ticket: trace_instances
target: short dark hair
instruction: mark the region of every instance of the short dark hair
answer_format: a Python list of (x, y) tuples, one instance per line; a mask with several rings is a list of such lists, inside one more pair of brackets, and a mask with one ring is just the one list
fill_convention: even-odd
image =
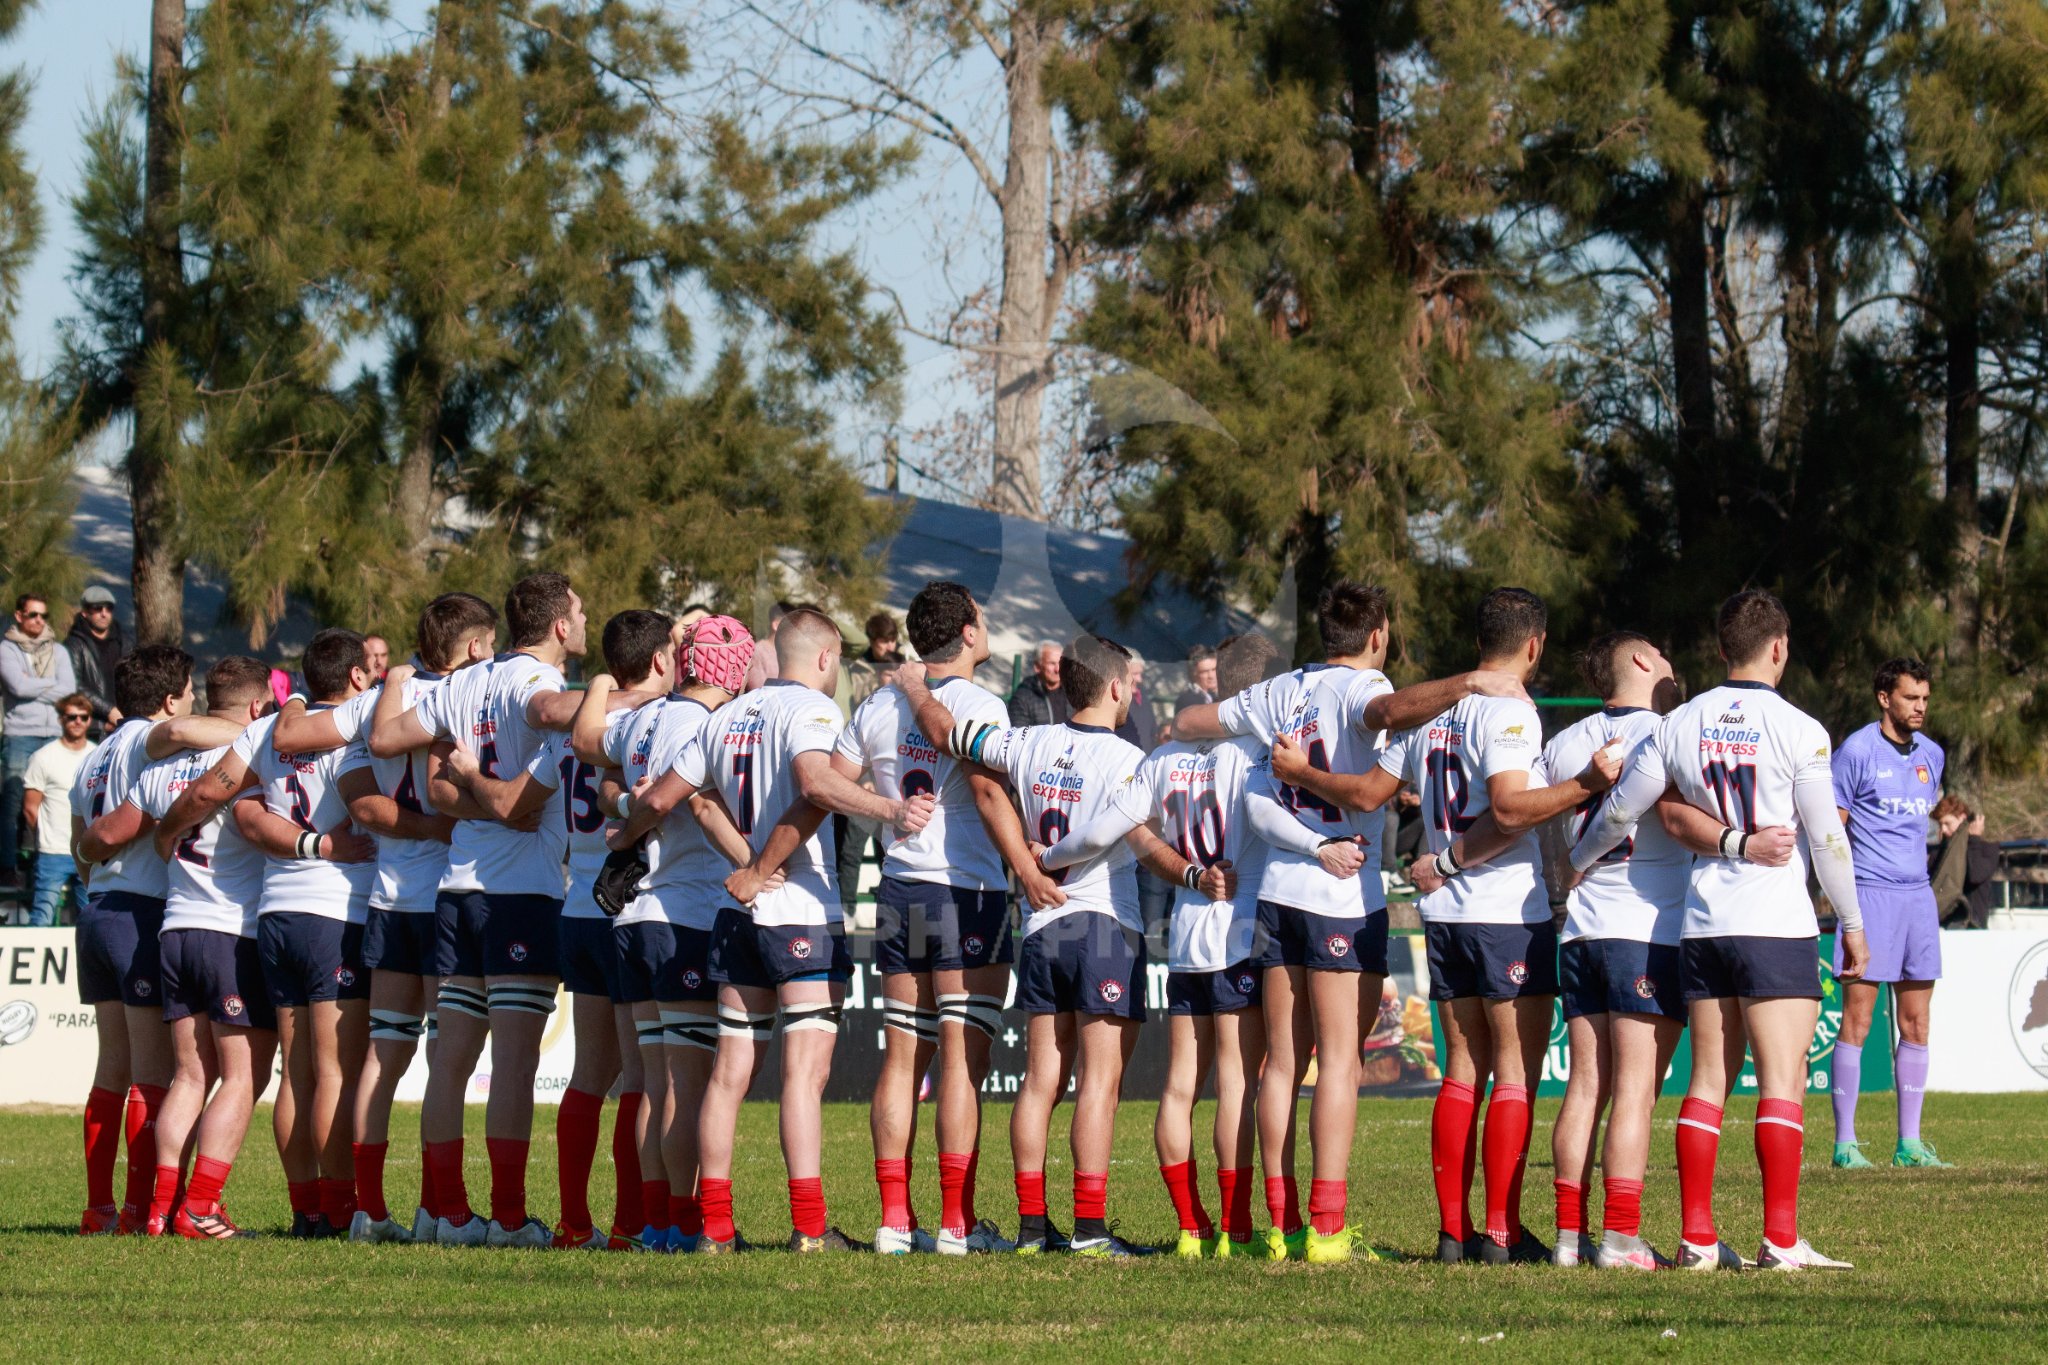
[(1547, 607), (1535, 593), (1516, 587), (1499, 587), (1490, 591), (1481, 599), (1476, 616), (1478, 647), (1482, 660), (1498, 659), (1518, 651), (1531, 638), (1544, 634), (1547, 628)]
[(1747, 663), (1756, 657), (1771, 640), (1789, 634), (1790, 618), (1781, 601), (1771, 593), (1760, 589), (1747, 589), (1733, 595), (1723, 603), (1717, 618), (1717, 635), (1720, 651), (1730, 666)]
[(568, 617), (572, 610), (570, 580), (566, 575), (556, 572), (541, 572), (527, 576), (514, 584), (507, 594), (505, 615), (511, 634), (511, 646), (516, 649), (536, 645), (547, 639), (555, 622)]
[(1921, 683), (1931, 683), (1931, 671), (1926, 663), (1915, 657), (1902, 656), (1887, 660), (1876, 669), (1874, 676), (1874, 692), (1887, 695), (1895, 690), (1901, 678), (1909, 677)]
[(1334, 658), (1354, 656), (1364, 652), (1373, 631), (1383, 629), (1389, 620), (1390, 595), (1387, 589), (1347, 580), (1324, 589), (1317, 603), (1317, 619), (1324, 655)]
[(620, 683), (630, 687), (650, 677), (654, 656), (671, 642), (672, 618), (660, 612), (635, 608), (616, 613), (605, 625), (602, 637), (602, 652), (608, 669)]
[[(1205, 660), (1218, 660), (1221, 646), (1213, 646), (1206, 644), (1196, 644), (1189, 649), (1187, 656), (1188, 665), (1192, 668)], [(1226, 643), (1244, 638), (1239, 636), (1226, 637)]]
[(301, 671), (312, 699), (317, 702), (335, 700), (350, 687), (351, 671), (367, 668), (364, 636), (345, 628), (334, 627), (321, 630), (308, 643), (301, 662)]
[(1255, 630), (1225, 638), (1215, 649), (1207, 652), (1217, 660), (1218, 692), (1219, 696), (1233, 696), (1274, 674), (1280, 656), (1277, 647), (1261, 633)]
[(1105, 692), (1112, 674), (1125, 676), (1131, 654), (1126, 647), (1107, 637), (1084, 632), (1065, 648), (1059, 666), (1061, 692), (1066, 694), (1073, 709), (1079, 711), (1097, 703)]
[(1616, 688), (1618, 656), (1625, 649), (1632, 651), (1638, 646), (1653, 644), (1647, 637), (1631, 630), (1617, 630), (1597, 637), (1582, 650), (1576, 660), (1579, 671), (1593, 693), (1604, 700), (1612, 695)]
[(217, 662), (206, 672), (205, 683), (208, 711), (214, 715), (244, 705), (253, 698), (272, 696), (269, 682), (270, 666), (259, 659), (245, 655), (230, 655)]
[(870, 642), (886, 642), (893, 643), (899, 641), (899, 628), (895, 618), (886, 612), (879, 611), (870, 615), (864, 624), (864, 632)]
[(153, 645), (138, 648), (117, 664), (115, 672), (115, 704), (125, 717), (147, 717), (161, 709), (166, 698), (182, 695), (191, 679), (193, 658), (181, 648), (168, 645)]
[(464, 640), (479, 631), (494, 633), (499, 621), (498, 610), (479, 596), (465, 592), (449, 592), (435, 598), (422, 609), (416, 629), (416, 644), (421, 664), (429, 670), (442, 671), (454, 665)]
[(955, 659), (964, 647), (962, 631), (977, 620), (978, 608), (971, 590), (956, 581), (935, 580), (927, 583), (911, 600), (906, 616), (906, 626), (910, 641), (920, 659), (928, 663), (942, 663)]
[(18, 596), (14, 610), (18, 612), (24, 610), (28, 602), (41, 602), (47, 607), (50, 599), (40, 594), (32, 592), (24, 592)]

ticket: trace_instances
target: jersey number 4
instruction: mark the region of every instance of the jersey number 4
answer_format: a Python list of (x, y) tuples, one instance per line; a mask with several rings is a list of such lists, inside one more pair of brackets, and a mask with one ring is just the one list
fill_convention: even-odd
[[(1314, 811), (1325, 823), (1336, 824), (1344, 818), (1341, 808), (1308, 790), (1282, 784), (1281, 789), (1282, 801), (1291, 812)], [(1330, 771), (1325, 742), (1319, 739), (1310, 743), (1307, 748), (1307, 760), (1311, 768), (1320, 771)]]

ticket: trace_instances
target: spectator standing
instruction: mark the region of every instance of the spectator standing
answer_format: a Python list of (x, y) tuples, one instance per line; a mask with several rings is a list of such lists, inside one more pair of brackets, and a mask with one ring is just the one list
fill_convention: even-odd
[(34, 834), (36, 851), (33, 898), (28, 921), (31, 927), (49, 927), (58, 923), (58, 914), (67, 897), (75, 908), (81, 886), (73, 857), (70, 795), (79, 770), (95, 747), (87, 735), (94, 716), (89, 700), (81, 691), (61, 699), (57, 705), (62, 731), (59, 738), (42, 746), (31, 756), (25, 775), (24, 814)]
[(380, 635), (369, 635), (364, 637), (366, 669), (373, 683), (380, 683), (384, 680), (389, 668), (390, 648), (388, 641)]
[(1174, 704), (1174, 715), (1191, 706), (1217, 702), (1217, 650), (1211, 645), (1197, 645), (1190, 652), (1188, 662), (1189, 686), (1178, 695)]
[(1043, 641), (1036, 648), (1032, 674), (1019, 684), (1007, 702), (1014, 727), (1062, 723), (1071, 716), (1073, 710), (1060, 690), (1059, 669), (1064, 647), (1053, 641)]
[(0, 741), (0, 850), (0, 886), (19, 886), (18, 853), (26, 770), (35, 752), (61, 733), (56, 702), (78, 691), (70, 656), (59, 643), (50, 624), (47, 599), (24, 593), (17, 601), (12, 624), (0, 640), (0, 710), (4, 710), (4, 735)]
[(96, 585), (85, 588), (65, 640), (78, 690), (89, 698), (94, 717), (89, 736), (95, 740), (119, 724), (121, 716), (114, 702), (115, 668), (131, 649), (131, 642), (116, 616), (114, 596), (105, 586)]
[(866, 648), (847, 668), (850, 692), (849, 713), (886, 683), (883, 676), (903, 661), (898, 622), (886, 612), (877, 612), (866, 619), (865, 630), (868, 640)]
[(1929, 871), (1942, 927), (1984, 929), (1996, 904), (2000, 852), (1998, 844), (1985, 838), (1985, 815), (1973, 810), (1958, 796), (1945, 793), (1933, 811), (1940, 837), (1928, 848)]
[(1148, 754), (1161, 743), (1158, 721), (1151, 709), (1149, 698), (1143, 687), (1144, 661), (1134, 653), (1129, 660), (1128, 671), (1132, 699), (1129, 712), (1123, 725), (1116, 730), (1118, 735)]

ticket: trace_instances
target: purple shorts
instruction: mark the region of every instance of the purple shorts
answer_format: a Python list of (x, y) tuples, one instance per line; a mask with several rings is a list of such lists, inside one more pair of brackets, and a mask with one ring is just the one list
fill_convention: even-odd
[[(1862, 980), (1874, 983), (1936, 980), (1942, 976), (1941, 939), (1937, 908), (1930, 885), (1906, 887), (1857, 883), (1857, 894), (1870, 954), (1869, 966)], [(1838, 932), (1834, 952), (1834, 967), (1839, 970), (1842, 964), (1842, 942)]]

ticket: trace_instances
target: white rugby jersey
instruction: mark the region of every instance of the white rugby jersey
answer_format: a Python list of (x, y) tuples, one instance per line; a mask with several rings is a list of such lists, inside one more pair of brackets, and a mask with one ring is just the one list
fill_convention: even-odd
[[(884, 826), (884, 875), (902, 880), (942, 884), (970, 890), (1006, 889), (1006, 867), (980, 819), (964, 765), (942, 753), (920, 732), (908, 700), (898, 688), (878, 689), (856, 709), (837, 746), (838, 755), (870, 772), (877, 793), (894, 801), (924, 793), (936, 796), (936, 806), (925, 829), (906, 837)], [(947, 677), (929, 679), (930, 688), (958, 723), (970, 721), (1004, 727), (1010, 722), (1003, 702), (970, 680)]]
[[(1362, 835), (1365, 860), (1355, 883), (1331, 878), (1315, 857), (1276, 848), (1266, 862), (1260, 896), (1275, 903), (1327, 916), (1352, 917), (1386, 908), (1381, 868), (1385, 812), (1350, 811), (1302, 789), (1279, 784), (1280, 801), (1317, 840)], [(1365, 727), (1365, 709), (1376, 698), (1394, 690), (1380, 671), (1329, 666), (1307, 672), (1280, 730), (1304, 750), (1313, 768), (1342, 773), (1368, 772), (1385, 750), (1385, 733)]]
[[(785, 811), (802, 797), (794, 771), (795, 757), (806, 752), (832, 753), (844, 721), (833, 698), (787, 678), (771, 680), (722, 709), (680, 753), (673, 767), (694, 790), (716, 786), (741, 833), (758, 855)], [(785, 885), (761, 895), (754, 905), (753, 918), (760, 925), (829, 925), (843, 921), (837, 886), (832, 827), (829, 819), (784, 863)]]
[(483, 774), (506, 781), (528, 772), (554, 792), (543, 809), (538, 831), (525, 833), (493, 820), (459, 820), (454, 829), (440, 890), (549, 895), (562, 884), (566, 839), (559, 772), (550, 734), (527, 723), (525, 705), (534, 694), (564, 689), (561, 671), (527, 654), (512, 651), (457, 671), (420, 699), (415, 711), (422, 726), (434, 737), (455, 741), (474, 751)]
[[(132, 790), (136, 778), (149, 763), (145, 742), (155, 723), (142, 718), (128, 718), (87, 757), (75, 780), (71, 800), (71, 811), (88, 825), (120, 804)], [(88, 895), (120, 891), (162, 900), (168, 896), (168, 875), (164, 861), (156, 857), (151, 838), (136, 839), (89, 872)]]
[[(1138, 769), (1137, 781), (1115, 789), (1112, 802), (1136, 824), (1159, 819), (1166, 842), (1185, 858), (1205, 868), (1227, 860), (1238, 874), (1236, 899), (1212, 902), (1200, 892), (1178, 887), (1172, 909), (1168, 967), (1174, 971), (1201, 972), (1221, 970), (1247, 960), (1254, 940), (1262, 873), (1269, 857), (1278, 855), (1253, 833), (1247, 810), (1247, 790), (1252, 773), (1265, 759), (1257, 740), (1240, 738), (1218, 741), (1168, 743), (1144, 758)], [(1356, 907), (1356, 893), (1317, 867), (1320, 876), (1345, 890), (1347, 902)]]
[[(366, 738), (383, 685), (379, 685), (334, 709), (333, 717), (339, 735), (358, 755), (343, 764), (342, 773), (368, 766), (380, 792), (408, 812), (433, 814), (427, 798), (430, 751), (425, 747), (397, 757), (377, 758), (355, 743)], [(431, 914), (438, 889), (448, 865), (449, 844), (436, 840), (418, 840), (381, 836), (377, 836), (376, 882), (369, 901), (370, 908)], [(417, 707), (421, 698), (445, 682), (445, 675), (422, 670), (405, 679), (402, 698), (405, 708)]]
[[(638, 894), (621, 912), (617, 924), (666, 920), (676, 926), (707, 931), (714, 926), (718, 909), (731, 902), (722, 885), (733, 865), (715, 848), (685, 803), (669, 812), (646, 846), (649, 869)], [(672, 696), (614, 717), (605, 737), (606, 753), (622, 771), (628, 790), (643, 774), (667, 774), (713, 720), (715, 714), (699, 700), (684, 696)]]
[(1815, 937), (1819, 928), (1807, 887), (1812, 855), (1809, 839), (1817, 815), (1834, 815), (1830, 739), (1824, 727), (1762, 682), (1728, 681), (1679, 706), (1662, 722), (1653, 743), (1642, 746), (1610, 797), (1608, 813), (1595, 823), (1574, 850), (1574, 865), (1585, 866), (1614, 839), (1616, 822), (1647, 810), (1671, 784), (1686, 802), (1744, 833), (1775, 826), (1797, 827), (1801, 835), (1789, 864), (1779, 867), (1717, 857), (1695, 858), (1686, 897), (1681, 937)]
[(566, 894), (562, 913), (565, 917), (605, 919), (604, 912), (594, 899), (593, 885), (610, 852), (606, 842), (606, 815), (599, 801), (599, 769), (575, 756), (566, 734), (556, 736), (552, 743), (562, 799), (567, 845)]
[[(1593, 867), (1570, 894), (1562, 939), (1607, 938), (1677, 945), (1693, 855), (1669, 836), (1653, 812), (1646, 812), (1615, 847)], [(1544, 768), (1554, 781), (1568, 781), (1584, 771), (1595, 753), (1617, 739), (1622, 741), (1625, 767), (1643, 746), (1653, 743), (1662, 718), (1649, 709), (1606, 707), (1554, 736), (1544, 751)], [(1569, 838), (1576, 843), (1596, 822), (1611, 789), (1580, 805), (1569, 817)]]
[[(1027, 839), (1049, 847), (1073, 829), (1090, 823), (1128, 788), (1136, 785), (1143, 752), (1105, 727), (1069, 723), (1008, 729), (991, 724), (956, 726), (955, 734), (967, 739), (955, 745), (962, 757), (1006, 774), (1020, 802)], [(1138, 899), (1134, 855), (1121, 840), (1094, 860), (1062, 871), (1058, 881), (1067, 899), (1062, 906), (1031, 910), (1024, 923), (1027, 936), (1068, 914), (1090, 912), (1113, 915), (1134, 932), (1144, 928)]]
[[(204, 929), (246, 937), (254, 937), (267, 858), (241, 835), (231, 808), (223, 808), (184, 835), (167, 866), (168, 893), (162, 929)], [(207, 751), (179, 753), (145, 767), (126, 799), (160, 822), (183, 791), (201, 780), (233, 746), (225, 745)], [(251, 791), (239, 799), (262, 799)]]
[[(1488, 778), (1511, 772), (1529, 773), (1531, 786), (1545, 786), (1541, 760), (1541, 728), (1534, 706), (1523, 700), (1469, 695), (1428, 723), (1402, 734), (1380, 758), (1380, 768), (1414, 785), (1421, 796), (1427, 842), (1432, 853), (1443, 851), (1490, 809)], [(1458, 875), (1421, 901), (1420, 912), (1425, 922), (1495, 924), (1538, 923), (1551, 917), (1536, 833), (1532, 829), (1490, 861)]]
[[(338, 779), (344, 765), (367, 758), (359, 741), (344, 748), (311, 754), (277, 755), (272, 743), (275, 714), (253, 721), (232, 746), (258, 780), (268, 810), (289, 820), (298, 830), (324, 833), (350, 823), (347, 802), (339, 790)], [(268, 858), (259, 913), (308, 913), (355, 923), (366, 922), (369, 896), (377, 880), (375, 861), (341, 863), (318, 857)], [(308, 711), (329, 709), (315, 704)]]

